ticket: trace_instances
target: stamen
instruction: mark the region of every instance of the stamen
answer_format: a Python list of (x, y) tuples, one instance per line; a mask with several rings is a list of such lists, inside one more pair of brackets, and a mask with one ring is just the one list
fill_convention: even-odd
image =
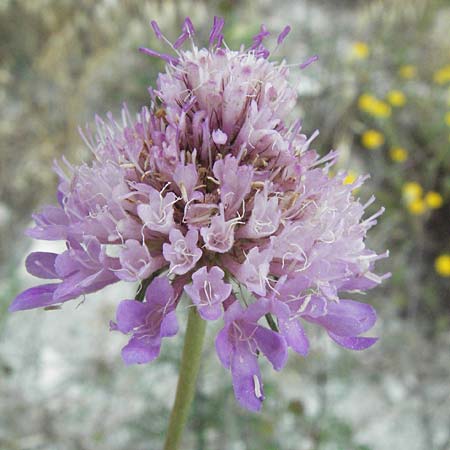
[(286, 37), (290, 32), (291, 31), (291, 27), (288, 25), (287, 25), (278, 36), (277, 39), (277, 45), (281, 45), (282, 43)]
[(143, 47), (140, 47), (138, 50), (142, 53), (143, 53), (149, 56), (156, 57), (162, 59), (168, 63), (173, 65), (175, 66), (179, 63), (179, 59), (170, 55), (158, 52), (154, 50)]
[(311, 57), (310, 58), (300, 65), (300, 69), (302, 69), (302, 70), (306, 68), (313, 63), (319, 59), (318, 55), (315, 55)]
[(261, 390), (261, 387), (260, 382), (257, 376), (255, 375), (253, 375), (253, 379), (255, 396), (259, 399), (262, 399), (263, 397)]
[(163, 36), (156, 21), (154, 20), (152, 20), (151, 23), (151, 25), (158, 40), (163, 40)]

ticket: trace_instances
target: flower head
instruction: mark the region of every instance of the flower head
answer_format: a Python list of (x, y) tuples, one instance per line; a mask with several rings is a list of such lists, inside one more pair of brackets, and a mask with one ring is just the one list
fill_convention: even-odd
[(408, 159), (408, 151), (402, 147), (393, 147), (389, 150), (389, 154), (391, 158), (394, 162), (402, 163)]
[(441, 276), (444, 277), (450, 277), (450, 254), (446, 253), (444, 253), (440, 255), (435, 259), (435, 264), (434, 264), (436, 272)]
[[(107, 121), (97, 118), (97, 135), (87, 131), (81, 135), (94, 156), (94, 163), (74, 167), (66, 161), (55, 167), (59, 180), (56, 206), (48, 206), (34, 216), (36, 225), (27, 233), (34, 238), (67, 241), (67, 250), (61, 254), (33, 253), (27, 258), (27, 271), (45, 280), (57, 280), (21, 293), (10, 306), (11, 311), (59, 304), (121, 280), (140, 284), (136, 298), (121, 301), (112, 329), (131, 336), (122, 353), (126, 364), (150, 362), (159, 355), (162, 338), (177, 334), (176, 310), (185, 291), (203, 320), (225, 320), (215, 342), (221, 364), (231, 370), (235, 394), (241, 406), (259, 411), (265, 394), (257, 360), (264, 354), (277, 371), (286, 363), (288, 346), (305, 357), (310, 345), (302, 325), (303, 321), (320, 325), (338, 345), (357, 350), (369, 347), (377, 339), (361, 336), (373, 326), (377, 315), (370, 306), (347, 299), (348, 292), (361, 292), (379, 285), (388, 275), (376, 275), (374, 265), (383, 256), (365, 248), (365, 236), (383, 210), (364, 219), (365, 209), (374, 199), (363, 204), (352, 195), (366, 177), (355, 175), (349, 184), (344, 172), (330, 178), (329, 169), (337, 159), (336, 151), (322, 157), (309, 147), (317, 132), (309, 138), (302, 133), (300, 120), (290, 124), (288, 117), (296, 103), (296, 90), (290, 85), (288, 64), (270, 60), (267, 28), (263, 25), (247, 49), (231, 50), (223, 43), (223, 20), (215, 17), (207, 48), (198, 48), (194, 41), (195, 28), (187, 18), (180, 34), (167, 53), (141, 48), (143, 54), (164, 59), (166, 66), (151, 94), (150, 104), (133, 119), (125, 106), (119, 123), (110, 114)], [(383, 145), (384, 137), (370, 130), (363, 140), (370, 149)], [(154, 21), (152, 28), (158, 40), (170, 43)], [(279, 34), (275, 43), (280, 46), (291, 29), (287, 26)], [(299, 66), (301, 70), (318, 58), (314, 57)], [(270, 329), (261, 323), (266, 316)]]
[(433, 77), (433, 81), (438, 84), (443, 85), (449, 82), (450, 82), (450, 64), (446, 65), (434, 72)]
[(369, 55), (370, 51), (369, 47), (366, 42), (358, 41), (353, 43), (352, 48), (352, 56), (356, 58), (357, 59), (366, 59)]
[(444, 201), (442, 195), (439, 193), (434, 191), (430, 191), (425, 195), (424, 199), (427, 206), (432, 209), (436, 209), (440, 208), (443, 204)]
[(398, 72), (399, 76), (405, 79), (411, 79), (415, 77), (417, 73), (417, 69), (415, 66), (411, 65), (404, 65), (399, 68)]
[(398, 90), (391, 90), (393, 91), (389, 91), (387, 95), (387, 99), (390, 104), (395, 107), (401, 107), (405, 105), (407, 100), (405, 95), (402, 91)]
[(362, 135), (361, 139), (363, 146), (370, 150), (378, 148), (384, 144), (385, 140), (383, 134), (378, 131), (370, 129), (370, 130), (365, 131)]
[(389, 104), (385, 102), (380, 100), (373, 96), (369, 94), (362, 94), (358, 100), (358, 105), (361, 110), (375, 117), (381, 118), (385, 118), (390, 117), (391, 113), (391, 108)]

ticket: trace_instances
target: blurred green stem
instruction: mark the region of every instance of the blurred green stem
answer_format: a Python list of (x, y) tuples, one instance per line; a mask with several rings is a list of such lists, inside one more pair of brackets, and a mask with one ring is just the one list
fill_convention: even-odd
[(164, 450), (178, 450), (187, 419), (191, 404), (194, 397), (197, 377), (200, 365), (203, 344), (206, 327), (206, 322), (200, 318), (195, 307), (189, 308), (188, 319), (178, 381), (177, 390), (175, 400), (171, 414), (165, 442)]

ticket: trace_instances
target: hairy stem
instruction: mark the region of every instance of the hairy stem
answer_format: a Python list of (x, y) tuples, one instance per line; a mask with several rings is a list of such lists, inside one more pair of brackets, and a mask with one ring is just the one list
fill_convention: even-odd
[(189, 310), (188, 320), (183, 350), (175, 400), (171, 414), (165, 442), (164, 450), (178, 450), (179, 448), (182, 435), (187, 419), (191, 404), (194, 397), (197, 377), (200, 365), (203, 344), (206, 327), (206, 322), (200, 318), (195, 307), (191, 307)]

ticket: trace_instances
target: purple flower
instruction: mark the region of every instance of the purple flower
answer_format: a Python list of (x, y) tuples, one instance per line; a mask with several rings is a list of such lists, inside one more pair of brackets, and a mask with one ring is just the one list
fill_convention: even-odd
[(326, 313), (317, 317), (305, 315), (304, 319), (310, 322), (315, 323), (325, 328), (332, 339), (341, 346), (354, 350), (363, 350), (373, 345), (379, 339), (368, 337), (360, 337), (359, 335), (371, 329), (374, 325), (376, 321), (376, 313), (373, 307), (367, 304), (350, 300), (345, 300), (341, 299), (337, 302), (328, 302)]
[(276, 195), (269, 198), (269, 185), (265, 183), (263, 191), (259, 191), (255, 194), (253, 210), (248, 221), (239, 231), (239, 237), (257, 239), (269, 236), (275, 233), (278, 229), (281, 217), (281, 211), (278, 204), (278, 199)]
[[(308, 137), (301, 132), (301, 121), (289, 121), (298, 96), (290, 82), (289, 65), (270, 60), (265, 41), (271, 32), (263, 25), (247, 49), (231, 50), (223, 43), (224, 20), (215, 16), (207, 48), (198, 48), (194, 39), (195, 29), (189, 17), (184, 21), (180, 35), (172, 45), (154, 20), (150, 24), (159, 42), (169, 44), (168, 53), (142, 48), (142, 53), (165, 60), (167, 69), (158, 76), (156, 89), (149, 88), (150, 100), (133, 119), (125, 104), (119, 121), (109, 113), (106, 120), (96, 117), (97, 132), (83, 131), (82, 138), (93, 154), (93, 162), (74, 166), (64, 159), (53, 167), (59, 177), (56, 206), (47, 206), (33, 216), (36, 225), (26, 233), (35, 239), (64, 240), (68, 248), (60, 254), (37, 252), (30, 255), (25, 263), (30, 273), (49, 282), (20, 293), (9, 307), (11, 311), (56, 305), (100, 289), (119, 280), (139, 284), (135, 300), (122, 300), (117, 311), (117, 322), (111, 327), (132, 337), (122, 353), (127, 364), (149, 362), (159, 355), (162, 336), (173, 336), (178, 329), (175, 312), (184, 288), (203, 320), (219, 320), (223, 315), (225, 324), (216, 339), (217, 352), (224, 366), (231, 369), (235, 394), (241, 405), (255, 411), (261, 409), (264, 393), (257, 359), (263, 353), (277, 371), (286, 363), (287, 347), (306, 357), (310, 344), (303, 326), (305, 321), (322, 327), (336, 344), (358, 351), (375, 344), (376, 338), (365, 336), (377, 319), (372, 306), (347, 299), (348, 292), (365, 291), (379, 285), (389, 274), (377, 275), (374, 264), (388, 253), (377, 254), (366, 247), (365, 237), (384, 209), (365, 219), (365, 210), (375, 199), (362, 204), (352, 190), (363, 183), (364, 176), (351, 186), (344, 183), (345, 173), (330, 176), (329, 170), (338, 157), (335, 151), (321, 157), (310, 146), (318, 131)], [(277, 47), (282, 44), (291, 29), (288, 25), (277, 35)], [(312, 56), (300, 68), (318, 59)], [(265, 315), (270, 328), (262, 324)], [(149, 286), (142, 301), (144, 286)]]
[(125, 364), (141, 364), (150, 362), (159, 356), (162, 338), (176, 335), (178, 331), (178, 325), (175, 312), (176, 302), (175, 292), (167, 277), (160, 277), (154, 279), (147, 289), (144, 302), (133, 300), (123, 300), (118, 307), (116, 315), (116, 323), (111, 322), (111, 329), (120, 331), (125, 334), (131, 334), (132, 336), (129, 342), (122, 350), (122, 356)]
[(96, 239), (92, 238), (81, 244), (74, 241), (70, 243), (71, 247), (60, 255), (42, 252), (31, 253), (28, 257), (26, 263), (27, 270), (33, 275), (46, 279), (60, 279), (61, 283), (48, 284), (28, 289), (17, 296), (9, 307), (10, 312), (48, 306), (62, 303), (82, 295), (97, 291), (108, 285), (119, 281), (114, 272), (118, 267), (118, 261), (107, 256)]
[(142, 244), (136, 240), (130, 239), (125, 242), (125, 246), (121, 251), (119, 258), (121, 267), (122, 268), (116, 271), (116, 276), (122, 280), (127, 281), (134, 281), (143, 280), (149, 277), (154, 272), (166, 264), (164, 260), (161, 256), (157, 257), (152, 257), (147, 246)]
[(200, 229), (200, 233), (205, 243), (205, 247), (210, 251), (221, 253), (225, 253), (232, 249), (234, 242), (234, 229), (239, 222), (239, 219), (234, 219), (227, 221), (225, 219), (225, 215), (223, 205), (220, 205), (220, 214), (219, 214), (211, 218), (210, 223), (208, 227), (203, 227)]
[(264, 250), (259, 250), (258, 247), (253, 247), (245, 256), (245, 258), (243, 262), (239, 264), (230, 258), (226, 260), (225, 264), (240, 283), (244, 284), (249, 290), (259, 296), (265, 296), (267, 287), (269, 283), (270, 262), (273, 257), (272, 250), (270, 247)]
[(227, 217), (232, 217), (243, 204), (244, 199), (250, 191), (253, 174), (253, 170), (251, 166), (239, 165), (239, 162), (233, 156), (227, 155), (224, 159), (219, 160), (214, 164), (213, 171), (214, 176), (216, 177), (220, 184), (220, 194), (221, 200), (227, 215)]
[(150, 188), (148, 192), (148, 203), (142, 203), (137, 206), (137, 212), (143, 223), (144, 228), (146, 228), (151, 231), (165, 234), (169, 234), (174, 225), (173, 214), (173, 206), (176, 202), (177, 197), (174, 193), (170, 192), (163, 197), (162, 193), (159, 192), (154, 189)]
[(205, 265), (192, 275), (193, 283), (184, 287), (184, 289), (196, 306), (201, 317), (206, 320), (216, 320), (222, 316), (222, 303), (231, 295), (232, 286), (223, 281), (224, 273), (220, 268), (215, 266), (210, 268), (209, 273)]
[(163, 253), (164, 257), (170, 264), (170, 272), (179, 275), (185, 274), (192, 269), (202, 256), (202, 251), (197, 247), (198, 237), (198, 232), (195, 230), (189, 230), (184, 237), (178, 229), (172, 229), (169, 234), (170, 244), (163, 244)]
[(180, 190), (182, 197), (185, 202), (189, 202), (191, 200), (202, 200), (203, 196), (200, 192), (196, 191), (195, 188), (198, 184), (198, 175), (196, 166), (195, 162), (196, 154), (195, 149), (191, 157), (194, 159), (194, 163), (186, 164), (185, 166), (184, 158), (184, 154), (181, 155), (181, 162), (176, 168), (173, 175), (173, 179), (178, 186)]
[(288, 354), (285, 340), (282, 335), (257, 324), (258, 320), (267, 313), (272, 312), (282, 317), (286, 314), (286, 310), (281, 303), (273, 303), (263, 298), (256, 303), (250, 305), (245, 311), (238, 301), (234, 301), (225, 312), (225, 326), (218, 334), (216, 340), (216, 349), (220, 360), (224, 367), (231, 370), (235, 395), (237, 400), (243, 407), (253, 411), (258, 411), (261, 407), (264, 396), (263, 385), (259, 368), (257, 355), (260, 351), (266, 356), (275, 370), (280, 370), (286, 362)]

